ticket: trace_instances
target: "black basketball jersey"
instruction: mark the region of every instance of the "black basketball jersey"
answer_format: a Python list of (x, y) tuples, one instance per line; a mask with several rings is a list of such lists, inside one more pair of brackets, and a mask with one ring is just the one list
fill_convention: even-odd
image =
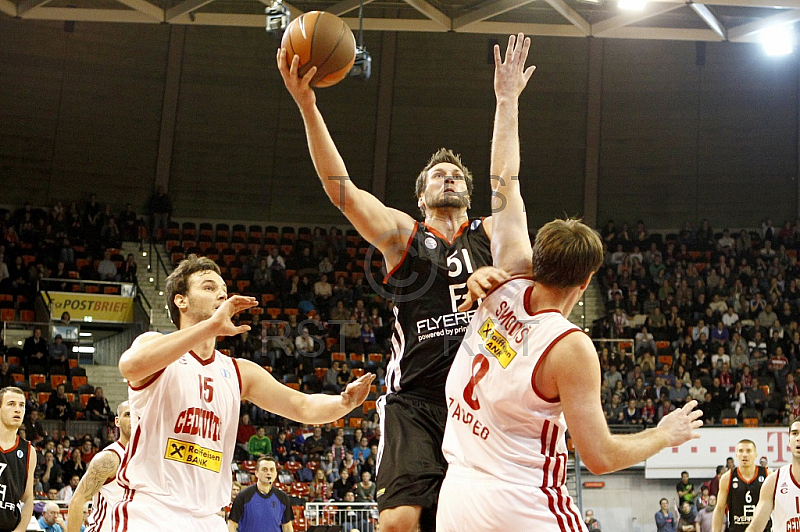
[(752, 520), (759, 497), (761, 487), (767, 476), (766, 468), (758, 466), (753, 479), (744, 479), (740, 474), (738, 467), (731, 471), (727, 504), (729, 525), (728, 532), (744, 532)]
[(0, 531), (10, 531), (16, 527), (20, 518), (20, 501), (24, 494), (27, 483), (28, 467), (28, 459), (31, 446), (27, 440), (17, 437), (16, 444), (8, 450), (0, 449)]
[(460, 312), (457, 308), (464, 300), (468, 291), (466, 285), (467, 279), (478, 268), (492, 264), (490, 243), (481, 219), (464, 223), (450, 244), (442, 235), (422, 224), (416, 224), (403, 259), (387, 277), (386, 281), (395, 304), (395, 324), (392, 341), (392, 357), (387, 367), (386, 384), (389, 392), (403, 392), (445, 405), (444, 387), (449, 369), (477, 305), (467, 312)]

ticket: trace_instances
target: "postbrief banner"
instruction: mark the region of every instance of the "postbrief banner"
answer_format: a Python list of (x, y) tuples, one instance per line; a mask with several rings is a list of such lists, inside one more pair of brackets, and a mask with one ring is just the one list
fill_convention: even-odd
[(668, 447), (652, 457), (646, 460), (646, 478), (680, 478), (680, 472), (686, 470), (692, 478), (711, 478), (717, 465), (725, 465), (727, 457), (735, 457), (736, 444), (741, 440), (748, 439), (755, 443), (758, 457), (766, 457), (769, 469), (774, 470), (790, 462), (792, 457), (789, 441), (788, 427), (770, 426), (771, 427), (702, 428), (697, 431), (700, 435), (699, 439), (692, 440), (678, 447)]
[(133, 322), (133, 298), (113, 295), (58, 292), (49, 292), (51, 303), (51, 319), (59, 320), (63, 312), (68, 312), (72, 320), (79, 321), (127, 323)]

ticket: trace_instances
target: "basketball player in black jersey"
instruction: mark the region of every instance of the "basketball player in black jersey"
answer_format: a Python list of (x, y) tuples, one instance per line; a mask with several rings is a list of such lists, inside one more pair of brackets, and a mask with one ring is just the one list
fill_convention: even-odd
[(757, 450), (754, 442), (745, 438), (737, 443), (736, 452), (738, 467), (724, 473), (720, 479), (717, 505), (715, 509), (712, 524), (712, 532), (723, 532), (725, 528), (725, 515), (727, 510), (728, 522), (727, 532), (744, 532), (752, 520), (759, 498), (761, 487), (769, 472), (768, 468), (757, 465)]
[(31, 520), (34, 505), (33, 482), (34, 470), (37, 462), (35, 452), (31, 444), (17, 435), (17, 431), (22, 424), (25, 413), (25, 395), (21, 389), (14, 387), (7, 387), (0, 390), (0, 532), (24, 532)]
[[(315, 94), (309, 83), (317, 69), (313, 68), (301, 79), (297, 73), (299, 56), (286, 68), (286, 49), (278, 49), (277, 63), (285, 84), (298, 106), (304, 121), (310, 153), (323, 187), (330, 198), (365, 239), (381, 252), (386, 265), (388, 290), (384, 295), (395, 300), (396, 325), (392, 340), (392, 356), (387, 368), (386, 382), (389, 393), (378, 401), (382, 439), (378, 453), (377, 494), (382, 532), (403, 532), (435, 530), (435, 506), (447, 466), (441, 451), (447, 411), (444, 390), (447, 374), (474, 310), (458, 311), (467, 294), (467, 278), (475, 271), (492, 263), (490, 254), (491, 218), (471, 220), (467, 216), (472, 190), (472, 176), (456, 154), (443, 149), (434, 154), (416, 179), (416, 195), (424, 220), (421, 224), (408, 214), (386, 206), (372, 194), (355, 186), (316, 105)], [(484, 275), (499, 281), (502, 272), (486, 269)]]

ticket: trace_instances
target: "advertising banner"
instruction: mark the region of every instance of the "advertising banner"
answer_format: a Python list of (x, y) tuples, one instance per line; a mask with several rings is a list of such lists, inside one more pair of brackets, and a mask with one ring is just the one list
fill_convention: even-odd
[(725, 465), (728, 457), (735, 457), (736, 444), (743, 439), (752, 440), (756, 445), (758, 457), (766, 457), (769, 469), (774, 470), (790, 462), (792, 458), (789, 442), (788, 427), (774, 426), (776, 427), (740, 428), (702, 428), (698, 430), (701, 436), (678, 447), (668, 447), (646, 461), (646, 478), (670, 478), (679, 479), (681, 471), (688, 471), (691, 477), (704, 477), (712, 475), (718, 465)]
[(52, 320), (58, 320), (65, 311), (69, 313), (72, 320), (77, 321), (109, 322), (114, 323), (129, 323), (133, 321), (133, 298), (112, 295), (59, 292), (48, 292), (51, 300), (51, 316)]

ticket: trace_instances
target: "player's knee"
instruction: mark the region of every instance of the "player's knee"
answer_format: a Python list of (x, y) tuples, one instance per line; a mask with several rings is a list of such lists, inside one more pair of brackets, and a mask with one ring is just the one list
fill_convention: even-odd
[(380, 528), (381, 532), (416, 532), (420, 513), (419, 509), (412, 507), (399, 507), (382, 511), (379, 518)]

